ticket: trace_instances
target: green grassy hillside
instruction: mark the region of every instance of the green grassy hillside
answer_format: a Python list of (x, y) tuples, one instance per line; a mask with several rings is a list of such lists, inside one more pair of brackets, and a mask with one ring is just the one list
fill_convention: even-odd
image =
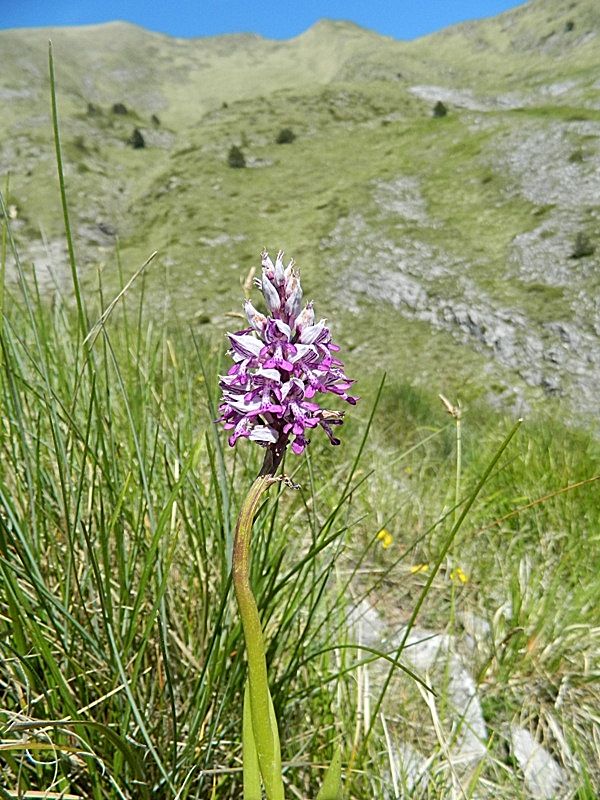
[[(588, 413), (594, 406), (600, 372), (597, 305), (600, 92), (597, 80), (599, 18), (595, 2), (564, 5), (535, 1), (491, 20), (464, 24), (411, 43), (393, 41), (344, 22), (323, 21), (290, 42), (268, 41), (251, 34), (198, 40), (173, 39), (121, 23), (84, 28), (1, 32), (0, 41), (6, 67), (0, 76), (3, 104), (0, 173), (11, 178), (9, 203), (15, 206), (15, 233), (44, 286), (64, 283), (66, 272), (48, 115), (47, 39), (52, 38), (58, 66), (59, 101), (67, 176), (84, 279), (91, 286), (100, 267), (107, 287), (116, 287), (116, 242), (126, 273), (132, 273), (155, 248), (160, 256), (148, 274), (149, 303), (162, 313), (224, 326), (223, 312), (238, 308), (239, 287), (263, 245), (283, 248), (298, 261), (323, 314), (336, 315), (356, 347), (353, 358), (394, 370), (399, 366), (426, 382), (436, 374), (440, 388), (450, 392), (468, 382), (494, 402), (522, 407), (541, 399), (565, 399), (567, 413)], [(226, 156), (232, 143), (242, 147), (247, 168), (230, 169)], [(290, 127), (297, 138), (290, 144), (276, 144), (279, 130)], [(137, 127), (147, 146), (135, 150), (128, 142)], [(431, 111), (440, 99), (448, 116), (434, 119)]]
[[(593, 1), (570, 6), (536, 1), (490, 20), (461, 25), (408, 44), (383, 38), (349, 23), (324, 21), (290, 42), (270, 42), (250, 34), (201, 40), (176, 40), (119, 22), (90, 28), (2, 32), (0, 42), (4, 62), (1, 172), (10, 176), (10, 199), (16, 207), (18, 235), (45, 285), (50, 282), (44, 264), (50, 259), (59, 284), (65, 275), (48, 115), (47, 38), (52, 38), (58, 64), (59, 100), (68, 178), (86, 281), (93, 283), (99, 266), (108, 285), (116, 285), (115, 246), (117, 239), (126, 272), (133, 272), (154, 248), (160, 255), (148, 276), (149, 302), (178, 316), (223, 325), (222, 312), (236, 307), (239, 286), (263, 245), (293, 253), (322, 309), (353, 333), (356, 356), (392, 369), (398, 363), (427, 382), (435, 373), (439, 388), (449, 392), (471, 380), (495, 402), (522, 405), (543, 397), (566, 398), (568, 412), (589, 412), (595, 401), (600, 362), (595, 300), (598, 290), (598, 137), (600, 130), (600, 88), (597, 83), (599, 14)], [(231, 144), (241, 145), (248, 168), (230, 169), (225, 158)], [(276, 145), (277, 134), (286, 126), (297, 136), (292, 144)], [(137, 127), (147, 147), (135, 150), (127, 143)], [(434, 119), (431, 110), (438, 99), (446, 105), (448, 116)]]

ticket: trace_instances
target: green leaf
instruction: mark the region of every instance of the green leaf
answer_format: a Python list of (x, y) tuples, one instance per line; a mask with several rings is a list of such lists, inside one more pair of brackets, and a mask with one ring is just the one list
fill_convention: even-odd
[(331, 763), (325, 775), (324, 782), (317, 796), (316, 800), (342, 800), (341, 754), (339, 748), (336, 747)]
[(278, 776), (282, 775), (281, 752), (279, 734), (277, 721), (271, 695), (269, 690), (268, 699), (268, 705), (269, 717), (271, 728), (274, 745), (273, 760), (273, 766), (274, 774)]
[(246, 681), (244, 693), (243, 716), (243, 733), (242, 737), (243, 749), (243, 800), (261, 800), (262, 795), (259, 763), (258, 758), (252, 725), (251, 714), (251, 704), (248, 681)]

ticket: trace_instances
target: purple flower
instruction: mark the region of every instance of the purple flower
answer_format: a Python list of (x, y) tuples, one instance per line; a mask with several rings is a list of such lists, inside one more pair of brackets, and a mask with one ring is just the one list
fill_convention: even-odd
[(221, 377), (222, 398), (219, 421), (230, 431), (229, 443), (232, 447), (239, 438), (250, 438), (272, 452), (270, 469), (275, 469), (289, 443), (294, 453), (300, 454), (309, 443), (306, 433), (320, 425), (335, 446), (340, 442), (333, 434), (331, 426), (343, 424), (343, 412), (323, 410), (313, 399), (319, 394), (331, 393), (354, 405), (358, 399), (346, 392), (354, 382), (346, 377), (342, 363), (334, 355), (340, 349), (333, 343), (325, 319), (316, 323), (312, 302), (301, 308), (302, 292), (299, 275), (292, 260), (284, 269), (283, 253), (279, 251), (275, 264), (264, 250), (262, 256), (262, 277), (255, 282), (262, 292), (268, 312), (267, 316), (258, 311), (248, 299), (244, 304), (249, 327), (228, 335), (231, 347), (229, 352), (234, 362), (227, 375)]

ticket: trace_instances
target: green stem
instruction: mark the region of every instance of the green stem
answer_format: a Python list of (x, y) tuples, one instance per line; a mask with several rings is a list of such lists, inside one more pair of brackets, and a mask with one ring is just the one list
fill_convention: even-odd
[(255, 481), (242, 505), (236, 525), (232, 568), (233, 582), (242, 622), (247, 652), (249, 690), (252, 725), (260, 769), (267, 800), (284, 800), (280, 750), (277, 727), (272, 710), (272, 703), (268, 686), (264, 641), (257, 605), (250, 584), (250, 551), (253, 520), (263, 494), (276, 479), (270, 474), (261, 474)]
[(455, 489), (455, 504), (454, 521), (456, 522), (459, 515), (459, 511), (461, 491), (462, 455), (462, 423), (459, 403), (455, 406), (456, 412), (455, 418), (456, 420), (456, 466)]
[(71, 231), (64, 176), (58, 119), (55, 76), (52, 43), (49, 41), (49, 68), (52, 120), (58, 176), (66, 239), (73, 286), (77, 307), (79, 329), (82, 339), (87, 334), (88, 323), (78, 275)]

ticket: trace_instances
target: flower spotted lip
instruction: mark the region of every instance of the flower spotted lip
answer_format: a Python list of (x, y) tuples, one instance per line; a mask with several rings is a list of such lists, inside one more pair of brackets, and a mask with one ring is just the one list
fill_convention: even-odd
[(306, 431), (321, 426), (333, 444), (340, 444), (332, 431), (332, 425), (342, 425), (344, 412), (324, 410), (313, 400), (318, 393), (331, 393), (354, 405), (358, 399), (347, 393), (353, 383), (344, 373), (342, 363), (334, 355), (340, 349), (333, 343), (325, 319), (316, 323), (312, 301), (301, 309), (302, 287), (293, 260), (284, 268), (281, 250), (274, 263), (264, 250), (262, 256), (262, 277), (255, 282), (262, 292), (269, 315), (264, 315), (256, 309), (250, 300), (244, 301), (249, 327), (235, 333), (229, 333), (230, 353), (234, 362), (227, 375), (221, 377), (222, 398), (219, 421), (230, 431), (229, 443), (232, 447), (239, 438), (248, 438), (269, 449), (272, 455), (270, 470), (274, 472), (288, 444), (296, 454), (301, 453), (309, 443)]

